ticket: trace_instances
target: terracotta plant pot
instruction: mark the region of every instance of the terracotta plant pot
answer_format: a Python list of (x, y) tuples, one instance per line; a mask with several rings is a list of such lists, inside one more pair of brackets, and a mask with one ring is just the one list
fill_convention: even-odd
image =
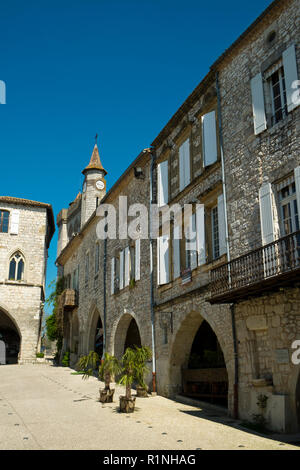
[(133, 397), (129, 399), (125, 396), (120, 396), (120, 411), (126, 413), (133, 413), (135, 408), (135, 403), (136, 397)]
[(115, 389), (111, 389), (109, 390), (105, 389), (101, 389), (99, 390), (100, 394), (100, 402), (103, 403), (112, 403), (113, 401), (113, 397)]
[(136, 387), (137, 397), (148, 397), (148, 392), (145, 388), (141, 386), (138, 386)]

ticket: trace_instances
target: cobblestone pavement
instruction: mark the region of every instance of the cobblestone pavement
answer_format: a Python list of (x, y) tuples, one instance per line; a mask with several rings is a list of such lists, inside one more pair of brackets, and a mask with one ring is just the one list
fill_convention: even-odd
[(103, 449), (107, 450), (122, 449), (166, 449), (192, 450), (199, 449), (300, 449), (290, 445), (242, 430), (233, 420), (218, 413), (179, 403), (159, 396), (146, 398), (138, 398), (136, 402), (136, 412), (129, 415), (118, 413), (118, 395), (123, 393), (122, 387), (116, 386), (115, 402), (104, 406), (97, 401), (100, 382), (94, 377), (84, 381), (80, 375), (72, 375), (72, 369), (40, 364), (38, 365), (9, 365), (0, 367), (0, 449)]

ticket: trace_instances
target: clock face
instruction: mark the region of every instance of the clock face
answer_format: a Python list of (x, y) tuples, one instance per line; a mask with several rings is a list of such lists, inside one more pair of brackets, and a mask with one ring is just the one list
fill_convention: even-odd
[(100, 180), (99, 179), (96, 183), (96, 188), (100, 190), (102, 190), (104, 187), (104, 182)]

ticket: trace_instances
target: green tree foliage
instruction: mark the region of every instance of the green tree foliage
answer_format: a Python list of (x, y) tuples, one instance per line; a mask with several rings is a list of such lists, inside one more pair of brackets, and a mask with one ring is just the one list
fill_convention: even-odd
[(58, 281), (54, 280), (50, 283), (49, 288), (52, 288), (52, 291), (49, 296), (46, 300), (48, 306), (52, 307), (52, 314), (46, 318), (46, 330), (49, 340), (53, 341), (57, 341), (57, 349), (59, 350), (62, 343), (62, 327), (61, 320), (59, 316), (58, 302), (60, 294), (63, 292), (64, 286), (64, 279), (59, 277)]

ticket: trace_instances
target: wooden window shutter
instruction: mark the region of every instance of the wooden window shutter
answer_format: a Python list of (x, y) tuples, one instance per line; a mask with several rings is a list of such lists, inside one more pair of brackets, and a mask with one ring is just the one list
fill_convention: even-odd
[(159, 206), (162, 206), (168, 203), (168, 160), (165, 161), (158, 164), (158, 202)]
[(20, 211), (18, 210), (14, 210), (12, 211), (11, 222), (11, 228), (10, 233), (13, 234), (18, 234), (19, 228), (19, 217)]
[(258, 73), (256, 76), (251, 79), (252, 104), (254, 123), (254, 131), (255, 135), (256, 135), (263, 131), (267, 128), (267, 124), (265, 112), (264, 97), (262, 77), (262, 73)]
[(115, 290), (115, 260), (114, 256), (111, 260), (111, 294), (114, 294)]
[(179, 148), (179, 181), (180, 191), (182, 191), (185, 187), (185, 154), (183, 145), (182, 144)]
[(225, 209), (224, 200), (224, 196), (222, 193), (218, 198), (218, 220), (219, 242), (219, 254), (222, 255), (226, 253), (227, 251), (226, 240)]
[(293, 44), (283, 52), (282, 58), (283, 58), (284, 75), (285, 79), (286, 92), (287, 106), (288, 112), (292, 111), (295, 108), (300, 104), (299, 88), (297, 83), (293, 84), (294, 82), (298, 80), (297, 65), (295, 49), (295, 45)]
[(179, 277), (180, 277), (180, 273), (181, 269), (180, 264), (180, 241), (179, 237), (180, 233), (180, 227), (175, 225), (174, 226), (173, 247), (173, 278), (175, 279)]
[(140, 239), (137, 239), (135, 242), (135, 280), (140, 280)]
[(294, 169), (294, 174), (296, 190), (297, 201), (298, 217), (300, 217), (300, 166), (299, 166)]
[(168, 236), (164, 235), (159, 237), (158, 237), (157, 241), (158, 247), (158, 284), (161, 285), (165, 284), (169, 282), (169, 240)]
[(196, 219), (196, 214), (192, 214), (190, 217), (189, 222), (188, 234), (188, 238), (186, 241), (186, 248), (189, 252), (190, 263), (190, 267), (192, 270), (196, 268), (198, 264), (197, 261), (197, 240)]
[(202, 135), (203, 157), (203, 161), (205, 167), (210, 165), (217, 161), (218, 154), (217, 153), (217, 145), (216, 122), (216, 118), (215, 111), (212, 111), (202, 116)]
[(119, 263), (120, 269), (120, 279), (119, 283), (120, 287), (119, 286), (120, 290), (123, 289), (124, 285), (124, 250), (120, 251), (120, 265)]
[(205, 214), (204, 205), (202, 204), (198, 204), (196, 210), (196, 219), (197, 239), (197, 243), (198, 261), (198, 265), (202, 265), (206, 263), (206, 257), (205, 236)]
[(130, 249), (131, 248), (127, 247), (125, 249), (125, 260), (124, 279), (124, 287), (129, 286), (130, 280)]
[(262, 240), (262, 244), (265, 245), (274, 241), (275, 237), (273, 212), (272, 191), (271, 183), (265, 183), (260, 189), (259, 193), (260, 211), (261, 228)]

